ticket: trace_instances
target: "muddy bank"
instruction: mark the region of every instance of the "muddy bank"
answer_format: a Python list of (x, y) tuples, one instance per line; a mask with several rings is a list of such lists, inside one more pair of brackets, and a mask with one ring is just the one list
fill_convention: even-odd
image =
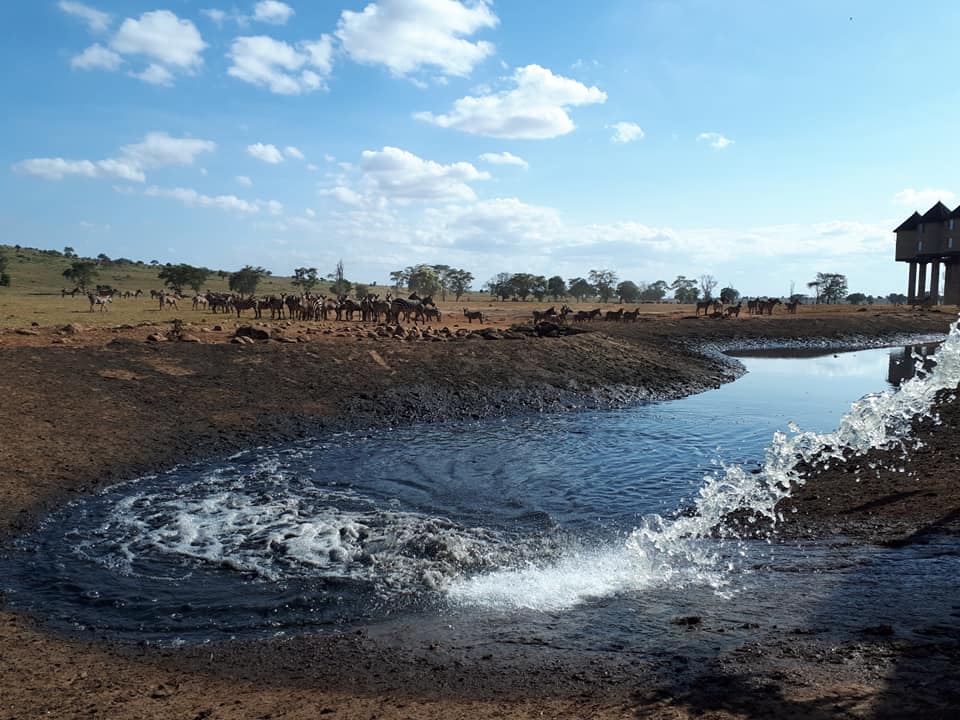
[[(736, 378), (739, 368), (716, 353), (719, 348), (794, 343), (875, 345), (907, 334), (944, 332), (951, 316), (862, 313), (841, 318), (755, 319), (750, 321), (658, 320), (569, 337), (421, 342), (311, 336), (308, 342), (229, 344), (227, 332), (203, 335), (203, 342), (146, 344), (140, 330), (86, 332), (53, 346), (53, 332), (5, 338), (0, 350), (0, 379), (3, 461), (0, 472), (0, 527), (6, 536), (30, 526), (41, 511), (107, 483), (258, 444), (298, 439), (333, 429), (381, 427), (399, 423), (629, 403), (639, 399), (678, 397)], [(935, 637), (918, 635), (913, 628), (878, 629), (866, 617), (861, 630), (839, 634), (824, 626), (746, 627), (708, 618), (675, 625), (679, 648), (685, 634), (735, 637), (734, 650), (700, 655), (674, 649), (640, 657), (628, 647), (574, 648), (548, 644), (535, 636), (487, 645), (398, 624), (325, 638), (309, 637), (181, 649), (117, 645), (51, 635), (29, 618), (0, 612), (0, 717), (228, 718), (237, 717), (535, 717), (714, 716), (877, 717), (944, 716), (960, 701), (958, 634), (948, 626)], [(941, 523), (943, 508), (956, 508), (960, 490), (952, 485), (956, 456), (951, 444), (957, 412), (944, 406), (945, 425), (929, 426), (930, 453), (913, 459), (917, 486), (904, 490), (894, 469), (872, 504), (850, 491), (843, 506), (835, 502), (848, 472), (834, 468), (798, 496), (801, 534), (843, 533), (871, 540), (904, 519), (898, 537)], [(936, 505), (920, 501), (924, 492), (938, 492)]]

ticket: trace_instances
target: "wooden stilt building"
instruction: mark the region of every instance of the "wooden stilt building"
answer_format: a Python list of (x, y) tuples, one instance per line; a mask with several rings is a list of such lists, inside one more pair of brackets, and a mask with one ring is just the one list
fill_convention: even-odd
[[(915, 212), (896, 229), (896, 261), (908, 263), (908, 301), (911, 305), (924, 303), (937, 304), (960, 305), (960, 206), (952, 211), (940, 201), (922, 215)], [(942, 299), (939, 293), (941, 268), (944, 272), (945, 285)]]

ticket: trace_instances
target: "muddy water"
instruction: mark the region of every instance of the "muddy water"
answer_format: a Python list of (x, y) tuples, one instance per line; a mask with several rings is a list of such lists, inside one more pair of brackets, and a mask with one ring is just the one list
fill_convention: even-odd
[(645, 639), (677, 645), (686, 641), (678, 617), (696, 614), (717, 649), (758, 625), (787, 624), (826, 613), (832, 627), (849, 630), (894, 618), (919, 633), (930, 615), (950, 617), (953, 602), (938, 589), (960, 569), (955, 542), (893, 552), (836, 543), (785, 546), (761, 541), (685, 540), (682, 555), (662, 548), (666, 562), (637, 551), (635, 528), (683, 514), (698, 495), (704, 476), (724, 466), (757, 469), (774, 433), (793, 423), (809, 431), (830, 431), (855, 400), (900, 379), (914, 354), (897, 348), (811, 357), (744, 357), (749, 373), (736, 382), (703, 395), (616, 412), (527, 417), (473, 424), (415, 426), (246, 452), (221, 462), (192, 466), (117, 486), (73, 504), (47, 519), (38, 532), (17, 542), (13, 552), (0, 560), (0, 581), (10, 605), (39, 613), (55, 627), (123, 639), (188, 642), (321, 631), (373, 624), (389, 634), (411, 622), (424, 634), (456, 635), (464, 644), (492, 637), (506, 643), (540, 641), (569, 648), (630, 647)]

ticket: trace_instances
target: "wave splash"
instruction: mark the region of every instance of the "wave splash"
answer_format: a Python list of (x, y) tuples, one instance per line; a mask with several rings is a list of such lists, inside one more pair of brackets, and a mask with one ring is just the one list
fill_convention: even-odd
[(855, 402), (834, 431), (826, 433), (805, 432), (791, 424), (786, 432), (775, 432), (759, 472), (721, 464), (719, 472), (706, 476), (690, 511), (674, 516), (649, 515), (627, 538), (622, 547), (572, 558), (547, 566), (531, 564), (523, 568), (494, 572), (455, 581), (447, 593), (458, 603), (498, 608), (526, 608), (554, 611), (617, 592), (637, 591), (659, 586), (706, 585), (722, 593), (729, 591), (732, 576), (748, 554), (738, 526), (727, 522), (730, 517), (746, 516), (751, 523), (764, 518), (773, 526), (782, 520), (776, 505), (806, 481), (801, 468), (814, 464), (821, 466), (875, 449), (889, 449), (903, 444), (916, 417), (929, 416), (938, 392), (957, 389), (960, 379), (960, 319), (952, 324), (948, 336), (932, 357), (934, 365), (929, 370), (930, 358), (915, 357), (918, 373), (897, 389), (868, 395)]

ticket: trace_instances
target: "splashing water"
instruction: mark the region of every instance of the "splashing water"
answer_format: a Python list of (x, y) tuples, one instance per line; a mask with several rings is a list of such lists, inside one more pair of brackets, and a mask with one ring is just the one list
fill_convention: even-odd
[[(775, 506), (806, 481), (799, 468), (815, 462), (824, 465), (832, 459), (841, 460), (875, 449), (889, 449), (902, 442), (908, 434), (915, 418), (929, 415), (936, 396), (941, 390), (957, 389), (960, 378), (960, 319), (951, 325), (947, 338), (934, 353), (932, 370), (928, 371), (931, 358), (915, 357), (918, 374), (902, 383), (899, 389), (870, 394), (854, 403), (835, 431), (826, 433), (804, 432), (791, 423), (790, 434), (776, 431), (759, 473), (750, 473), (740, 466), (722, 467), (722, 472), (707, 476), (695, 502), (695, 512), (669, 521), (655, 515), (632, 533), (627, 543), (632, 552), (670, 574), (675, 574), (678, 567), (688, 567), (690, 573), (714, 580), (722, 578), (715, 569), (724, 562), (723, 538), (738, 540), (737, 532), (724, 522), (734, 514), (746, 512), (751, 518), (764, 517), (774, 524), (782, 519)], [(721, 542), (708, 543), (709, 538), (720, 535)]]
[(929, 415), (937, 393), (946, 389), (956, 389), (960, 381), (960, 319), (952, 324), (948, 336), (932, 358), (915, 356), (917, 375), (901, 384), (900, 389), (871, 394), (855, 402), (834, 431), (825, 433), (805, 432), (791, 423), (788, 432), (776, 431), (759, 472), (721, 464), (719, 472), (705, 477), (691, 511), (672, 518), (651, 514), (628, 537), (623, 546), (593, 557), (583, 557), (551, 566), (499, 571), (457, 581), (448, 591), (454, 601), (500, 608), (524, 607), (546, 611), (567, 608), (587, 600), (622, 591), (635, 591), (658, 587), (708, 586), (722, 594), (730, 593), (731, 576), (741, 558), (749, 556), (737, 528), (727, 520), (744, 514), (752, 524), (762, 517), (774, 524), (782, 520), (776, 505), (806, 481), (800, 468), (814, 462), (823, 465), (833, 459), (840, 460), (875, 449), (888, 449), (904, 441), (915, 417)]

